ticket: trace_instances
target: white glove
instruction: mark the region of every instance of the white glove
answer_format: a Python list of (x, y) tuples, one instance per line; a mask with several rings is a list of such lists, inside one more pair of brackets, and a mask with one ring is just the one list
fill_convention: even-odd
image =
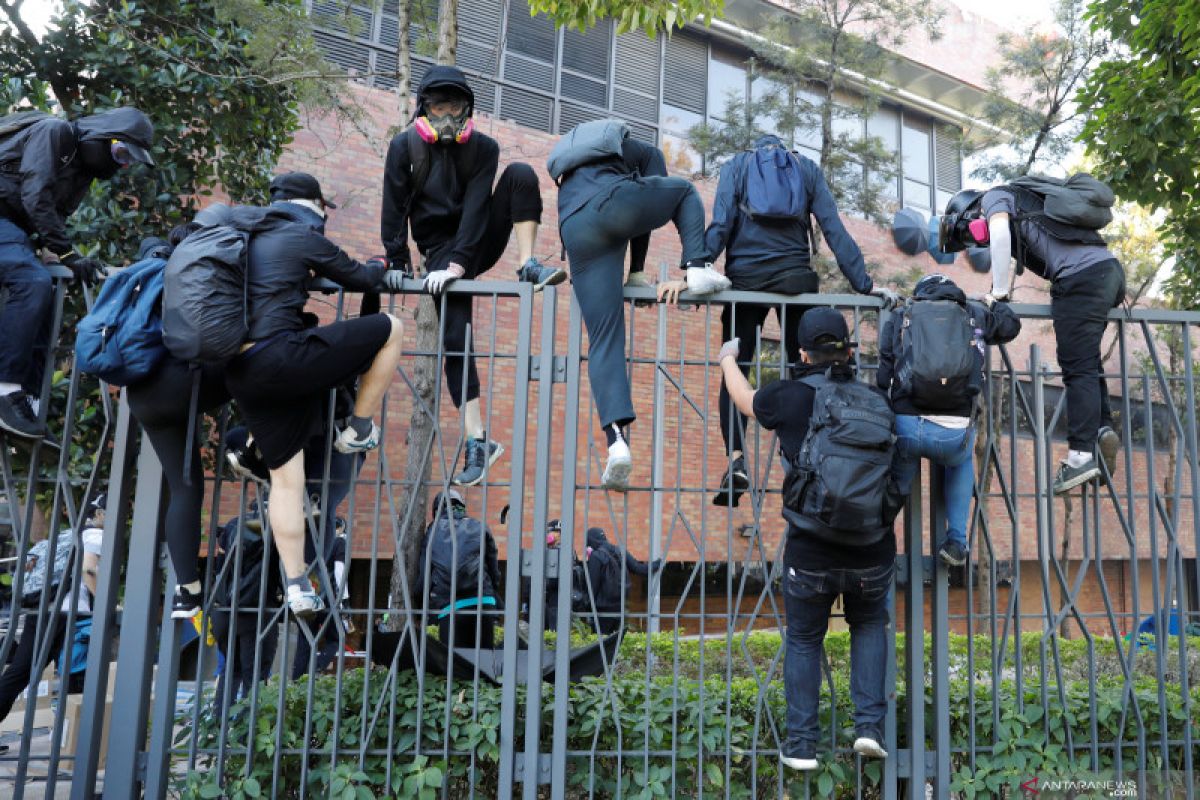
[(403, 286), (403, 281), (407, 278), (412, 276), (400, 269), (388, 269), (383, 276), (383, 283), (386, 288), (393, 291), (399, 291)]
[(889, 288), (881, 286), (876, 286), (870, 292), (871, 295), (879, 298), (883, 301), (885, 311), (894, 307), (900, 302), (900, 297), (898, 293)]
[(465, 274), (465, 270), (462, 266), (451, 262), (446, 269), (435, 271), (427, 274), (425, 278), (425, 288), (431, 294), (436, 296), (441, 294), (447, 286)]
[(739, 356), (740, 352), (740, 338), (735, 338), (723, 343), (718, 355), (718, 363), (723, 362), (726, 357), (732, 357), (736, 360)]

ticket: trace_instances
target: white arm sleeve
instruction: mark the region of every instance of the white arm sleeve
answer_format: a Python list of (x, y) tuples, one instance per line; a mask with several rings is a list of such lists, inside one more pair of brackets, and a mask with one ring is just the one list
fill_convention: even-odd
[(1009, 222), (1009, 215), (1005, 213), (995, 213), (988, 218), (992, 284), (992, 294), (996, 296), (1008, 296), (1010, 289), (1010, 277), (1011, 241)]

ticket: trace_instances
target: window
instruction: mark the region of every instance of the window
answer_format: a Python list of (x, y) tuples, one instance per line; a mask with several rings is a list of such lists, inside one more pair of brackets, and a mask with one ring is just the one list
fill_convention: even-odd
[(902, 199), (905, 206), (919, 209), (928, 213), (932, 211), (931, 170), (931, 127), (928, 121), (914, 115), (905, 114), (901, 132), (901, 139), (903, 170), (903, 194)]
[(709, 120), (718, 121), (727, 121), (726, 115), (728, 105), (732, 97), (744, 103), (748, 95), (747, 73), (743, 59), (729, 51), (719, 50), (714, 46), (708, 64), (708, 75), (707, 112)]
[[(790, 93), (786, 84), (765, 76), (753, 76), (751, 86), (751, 101), (755, 103), (772, 98), (776, 104), (785, 105), (790, 101)], [(781, 137), (788, 146), (793, 145), (785, 133), (779, 130), (778, 122), (774, 115), (764, 112), (756, 113), (754, 121), (757, 127), (764, 131)]]
[[(884, 147), (889, 153), (898, 154), (900, 147), (900, 115), (897, 110), (887, 107), (880, 107), (871, 114), (866, 123), (867, 134), (877, 138), (882, 141)], [(885, 196), (896, 199), (900, 197), (900, 188), (899, 179), (895, 178), (884, 185), (882, 190)]]
[(795, 102), (800, 113), (801, 125), (796, 129), (795, 139), (796, 148), (809, 157), (818, 162), (820, 158), (821, 140), (819, 111), (822, 101), (822, 97), (818, 92), (806, 87), (798, 87), (795, 91)]
[(687, 132), (690, 128), (703, 122), (703, 116), (687, 110), (663, 104), (660, 110), (660, 123), (662, 131), (661, 146), (669, 169), (691, 172), (699, 172), (702, 168), (702, 162), (699, 154), (689, 146), (686, 137)]

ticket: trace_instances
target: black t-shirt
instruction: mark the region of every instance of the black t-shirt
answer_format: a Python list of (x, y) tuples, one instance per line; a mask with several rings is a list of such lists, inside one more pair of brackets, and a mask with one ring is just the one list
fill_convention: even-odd
[[(798, 379), (823, 372), (827, 367), (804, 365), (796, 370), (796, 380), (778, 380), (756, 391), (753, 400), (754, 417), (765, 429), (777, 431), (784, 455), (789, 461), (793, 461), (807, 435), (815, 394), (814, 389)], [(896, 542), (894, 533), (890, 528), (879, 541), (867, 546), (836, 545), (802, 533), (789, 523), (788, 537), (784, 557), (786, 566), (802, 569), (865, 568), (893, 563), (896, 555)]]

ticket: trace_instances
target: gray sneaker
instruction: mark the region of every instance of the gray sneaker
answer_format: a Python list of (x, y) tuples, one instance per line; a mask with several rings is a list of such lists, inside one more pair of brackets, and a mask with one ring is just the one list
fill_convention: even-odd
[(21, 390), (0, 396), (0, 429), (24, 438), (39, 439), (46, 437), (48, 433), (46, 425), (38, 419), (29, 397)]
[(498, 443), (481, 439), (467, 438), (465, 446), (463, 470), (453, 478), (453, 483), (462, 486), (474, 486), (481, 482), (486, 474), (487, 468), (496, 462), (504, 452), (503, 446)]
[(1117, 459), (1120, 446), (1120, 438), (1113, 428), (1106, 425), (1099, 429), (1097, 440), (1097, 447), (1110, 476), (1115, 475), (1118, 463)]
[(543, 265), (535, 258), (531, 258), (518, 269), (518, 281), (533, 283), (535, 293), (548, 285), (556, 285), (566, 280), (566, 272), (559, 268), (553, 268)]
[(1100, 467), (1094, 457), (1078, 467), (1072, 467), (1065, 461), (1060, 464), (1053, 483), (1053, 493), (1058, 496), (1080, 485), (1093, 480), (1100, 475)]

